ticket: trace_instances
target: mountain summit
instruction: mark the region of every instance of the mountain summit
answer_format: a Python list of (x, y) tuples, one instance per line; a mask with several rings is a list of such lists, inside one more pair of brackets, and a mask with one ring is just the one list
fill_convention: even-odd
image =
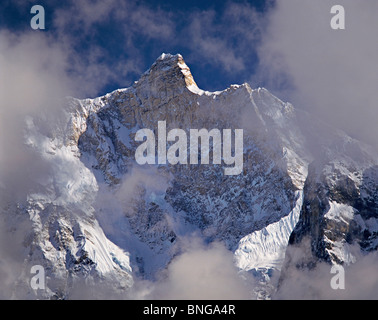
[(172, 87), (174, 81), (177, 81), (177, 86), (182, 85), (188, 87), (192, 86), (197, 87), (189, 68), (186, 64), (183, 58), (180, 54), (172, 55), (163, 53), (155, 62), (151, 67), (142, 77), (139, 81), (144, 81), (144, 77), (148, 78), (148, 81), (154, 82), (156, 84), (161, 83), (165, 83)]
[[(377, 249), (378, 211), (378, 157), (370, 148), (274, 96), (265, 88), (252, 89), (248, 84), (233, 85), (222, 91), (210, 92), (199, 89), (181, 55), (162, 54), (151, 67), (129, 88), (117, 90), (95, 99), (67, 99), (64, 119), (48, 133), (40, 129), (43, 118), (26, 118), (26, 145), (50, 167), (48, 177), (35, 182), (34, 188), (23, 201), (8, 201), (1, 211), (9, 229), (23, 229), (24, 266), (14, 290), (14, 297), (70, 298), (80, 296), (80, 285), (105, 287), (104, 292), (128, 293), (138, 278), (154, 281), (157, 274), (186, 249), (188, 239), (194, 235), (206, 243), (219, 242), (234, 254), (236, 267), (243, 273), (266, 277), (298, 263), (286, 253), (288, 248), (301, 244), (308, 247), (306, 262), (353, 263), (352, 245), (365, 253)], [(145, 128), (158, 133), (158, 121), (165, 121), (168, 129), (240, 129), (244, 130), (243, 172), (236, 176), (225, 176), (221, 165), (211, 163), (207, 165), (137, 165), (134, 152), (141, 142), (135, 141), (136, 131)], [(46, 289), (42, 294), (30, 288), (26, 274), (32, 265), (42, 265), (47, 273)], [(92, 297), (99, 297), (97, 290)]]

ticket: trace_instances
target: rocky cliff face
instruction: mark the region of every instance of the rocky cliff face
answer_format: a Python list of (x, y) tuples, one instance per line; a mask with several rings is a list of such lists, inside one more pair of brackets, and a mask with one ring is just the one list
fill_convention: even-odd
[[(341, 132), (329, 128), (274, 96), (264, 88), (252, 89), (248, 84), (234, 85), (223, 91), (209, 92), (199, 89), (181, 55), (163, 54), (131, 87), (118, 90), (94, 99), (68, 99), (64, 120), (48, 134), (42, 133), (38, 125), (40, 119), (28, 118), (26, 122), (26, 144), (41, 156), (49, 165), (51, 172), (23, 202), (6, 204), (4, 212), (9, 228), (17, 228), (19, 219), (31, 224), (23, 245), (26, 251), (25, 265), (42, 264), (48, 273), (46, 297), (70, 298), (81, 281), (105, 284), (115, 280), (118, 284), (116, 290), (126, 292), (133, 284), (133, 276), (153, 279), (157, 271), (165, 267), (175, 255), (179, 254), (189, 235), (195, 234), (206, 242), (220, 241), (235, 254), (235, 263), (242, 271), (263, 272), (282, 269), (288, 242), (293, 245), (311, 238), (308, 261), (319, 259), (337, 263), (353, 261), (347, 246), (355, 242), (365, 251), (376, 250), (378, 225), (377, 158), (374, 152)], [(188, 132), (192, 129), (243, 129), (243, 171), (239, 175), (225, 176), (222, 164), (170, 164), (140, 165), (135, 162), (135, 151), (141, 142), (134, 141), (138, 129), (148, 128), (158, 135), (158, 121), (166, 121), (167, 131), (178, 127)], [(24, 273), (14, 295), (33, 294)]]
[(306, 237), (310, 239), (312, 256), (311, 260), (314, 264), (318, 259), (340, 264), (349, 264), (355, 261), (348, 248), (353, 245), (357, 245), (364, 251), (376, 250), (378, 245), (377, 232), (377, 173), (376, 158), (360, 143), (344, 136), (335, 138), (330, 148), (325, 148), (322, 159), (312, 162), (309, 167), (309, 173), (304, 186), (304, 199), (301, 214), (299, 221), (290, 237), (290, 244), (297, 245)]

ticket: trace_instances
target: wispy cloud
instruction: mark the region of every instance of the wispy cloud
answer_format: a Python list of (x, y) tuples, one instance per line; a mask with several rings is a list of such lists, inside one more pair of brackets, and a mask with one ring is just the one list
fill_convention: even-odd
[(261, 14), (248, 4), (239, 4), (229, 2), (223, 11), (219, 12), (212, 9), (204, 11), (193, 12), (189, 17), (189, 22), (185, 33), (189, 36), (191, 48), (195, 48), (191, 54), (196, 58), (203, 61), (208, 64), (217, 66), (230, 73), (237, 74), (254, 71), (251, 69), (253, 58), (253, 46), (257, 44), (259, 40), (261, 32), (260, 28), (262, 23)]
[[(40, 34), (16, 34), (2, 30), (0, 34), (0, 67), (2, 74), (0, 81), (0, 94), (1, 98), (0, 105), (0, 146), (1, 150), (0, 165), (0, 177), (7, 186), (7, 191), (15, 196), (25, 191), (31, 180), (39, 175), (48, 173), (48, 167), (41, 168), (43, 162), (25, 147), (24, 135), (25, 115), (37, 115), (44, 112), (45, 116), (54, 119), (58, 118), (63, 98), (67, 95), (76, 92), (75, 86), (80, 85), (68, 76), (66, 71), (67, 63), (67, 57), (59, 44), (50, 43), (49, 39)], [(45, 127), (52, 122), (46, 121)]]
[(368, 0), (361, 3), (349, 0), (342, 0), (337, 3), (344, 6), (346, 14), (346, 30), (333, 30), (329, 24), (333, 15), (329, 12), (335, 1), (308, 1), (289, 0), (287, 1), (278, 1), (267, 17), (268, 27), (263, 34), (262, 43), (258, 48), (260, 64), (260, 71), (258, 75), (264, 82), (266, 87), (285, 99), (289, 99), (298, 107), (309, 111), (313, 114), (321, 117), (331, 124), (344, 130), (355, 137), (362, 139), (377, 146), (378, 100), (376, 85), (378, 81), (378, 65), (375, 60), (378, 55), (378, 43), (375, 39), (378, 26), (376, 15), (378, 11), (378, 3), (373, 0)]
[(147, 281), (138, 283), (137, 289), (133, 294), (140, 299), (228, 299), (250, 299), (252, 295), (251, 289), (252, 283), (246, 283), (238, 273), (238, 271), (233, 262), (233, 256), (231, 252), (225, 248), (223, 244), (215, 243), (208, 245), (203, 244), (200, 239), (195, 238), (182, 239), (187, 241), (183, 253), (175, 257), (164, 272), (160, 275), (160, 279), (153, 283)]
[[(338, 300), (355, 299), (374, 300), (378, 298), (378, 288), (377, 267), (378, 257), (377, 252), (366, 254), (361, 253), (359, 246), (350, 246), (350, 250), (357, 261), (352, 264), (343, 266), (343, 272), (337, 271), (331, 274), (332, 265), (320, 261), (312, 268), (298, 268), (307, 257), (310, 243), (306, 241), (296, 246), (290, 246), (286, 253), (289, 263), (280, 282), (278, 290), (272, 298), (276, 299), (327, 299)], [(339, 284), (344, 283), (344, 289), (331, 287), (331, 281), (335, 281)]]

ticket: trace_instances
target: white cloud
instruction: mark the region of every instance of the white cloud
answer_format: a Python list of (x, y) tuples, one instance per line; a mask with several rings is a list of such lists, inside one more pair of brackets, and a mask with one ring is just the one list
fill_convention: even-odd
[(378, 126), (378, 94), (376, 87), (378, 80), (378, 65), (375, 60), (378, 55), (378, 43), (376, 39), (378, 4), (375, 0), (368, 0), (361, 2), (346, 0), (339, 1), (338, 4), (343, 5), (346, 13), (346, 30), (333, 30), (330, 25), (332, 15), (330, 11), (335, 2), (330, 0), (322, 1), (309, 1), (288, 0), (278, 1), (267, 17), (269, 26), (262, 36), (262, 43), (259, 48), (260, 68), (259, 76), (264, 79), (267, 88), (274, 91), (279, 97), (291, 100), (297, 108), (308, 110), (313, 114), (324, 119), (329, 123), (344, 130), (355, 137), (362, 139), (377, 146)]
[(25, 147), (24, 138), (25, 115), (37, 115), (44, 112), (45, 116), (52, 120), (46, 122), (45, 128), (41, 127), (41, 130), (47, 129), (48, 124), (53, 126), (53, 121), (58, 121), (62, 100), (65, 96), (77, 91), (73, 88), (78, 85), (67, 75), (66, 70), (67, 57), (64, 51), (58, 44), (51, 43), (48, 38), (36, 33), (31, 35), (14, 34), (3, 30), (0, 34), (0, 67), (3, 75), (0, 79), (0, 146), (1, 150), (0, 165), (0, 178), (7, 187), (8, 194), (21, 194), (30, 186), (29, 182), (40, 174), (48, 174), (48, 167), (44, 166), (44, 162), (36, 155)]
[[(290, 263), (287, 269), (283, 271), (284, 275), (281, 280), (279, 288), (273, 299), (320, 299), (343, 300), (352, 299), (375, 300), (378, 298), (378, 283), (377, 270), (378, 256), (376, 251), (369, 254), (363, 254), (360, 250), (358, 246), (351, 247), (351, 253), (356, 257), (356, 262), (352, 264), (343, 266), (343, 272), (337, 271), (331, 274), (332, 265), (325, 262), (318, 261), (316, 265), (312, 268), (297, 268), (296, 264), (300, 265), (309, 255), (309, 242), (305, 241), (301, 245), (289, 247), (287, 254), (290, 258)], [(336, 289), (331, 286), (331, 281), (344, 284), (344, 289)]]
[[(197, 238), (188, 238), (182, 254), (174, 258), (168, 266), (166, 271), (156, 283), (148, 283), (140, 284), (138, 297), (142, 297), (146, 299), (219, 299), (250, 299), (251, 295), (250, 291), (251, 285), (243, 281), (234, 265), (232, 252), (228, 251), (221, 243), (213, 243), (207, 246), (203, 244)], [(144, 293), (143, 297), (140, 292)]]

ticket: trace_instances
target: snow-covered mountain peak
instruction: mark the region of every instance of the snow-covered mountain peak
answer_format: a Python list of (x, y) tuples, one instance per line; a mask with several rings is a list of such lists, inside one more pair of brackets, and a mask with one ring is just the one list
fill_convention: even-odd
[[(39, 264), (45, 267), (49, 278), (60, 280), (48, 283), (47, 297), (69, 297), (77, 281), (115, 281), (122, 293), (133, 285), (134, 277), (153, 279), (157, 272), (168, 265), (180, 251), (189, 234), (194, 233), (207, 243), (218, 241), (234, 252), (237, 266), (244, 272), (282, 268), (288, 243), (296, 243), (308, 236), (312, 238), (314, 256), (338, 262), (348, 255), (346, 242), (356, 242), (369, 251), (378, 247), (377, 224), (378, 200), (377, 187), (377, 157), (345, 134), (322, 125), (307, 113), (301, 112), (263, 88), (252, 89), (249, 84), (233, 85), (223, 91), (211, 92), (198, 89), (189, 68), (181, 55), (162, 54), (132, 87), (117, 90), (93, 99), (68, 99), (64, 117), (54, 129), (54, 134), (48, 135), (39, 129), (44, 119), (27, 118), (25, 132), (25, 144), (43, 160), (49, 170), (22, 203), (9, 203), (2, 211), (9, 221), (8, 229), (17, 230), (17, 220), (24, 219), (32, 225), (24, 242), (28, 252), (25, 265)], [(140, 143), (135, 140), (136, 131), (144, 127), (158, 134), (158, 121), (166, 121), (167, 129), (180, 128), (187, 132), (191, 129), (243, 129), (243, 172), (234, 176), (224, 176), (222, 166), (213, 163), (193, 165), (185, 164), (138, 165), (135, 160), (135, 152)], [(321, 153), (313, 153), (312, 141), (317, 141)]]

